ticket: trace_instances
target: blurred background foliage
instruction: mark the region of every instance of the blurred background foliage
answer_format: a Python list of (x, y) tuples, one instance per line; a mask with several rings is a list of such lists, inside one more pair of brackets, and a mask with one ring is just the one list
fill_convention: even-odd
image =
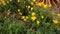
[(36, 0), (0, 0), (0, 34), (60, 34), (60, 14), (58, 13), (57, 15), (57, 11), (55, 6), (53, 10), (52, 8), (52, 5), (50, 3), (46, 4), (43, 2), (39, 2)]

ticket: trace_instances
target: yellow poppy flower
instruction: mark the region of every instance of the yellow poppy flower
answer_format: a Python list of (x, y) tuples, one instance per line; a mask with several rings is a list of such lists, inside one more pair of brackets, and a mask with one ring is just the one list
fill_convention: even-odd
[(36, 18), (36, 16), (33, 16), (31, 18), (33, 22)]
[(24, 21), (27, 21), (27, 19), (24, 19)]
[(31, 6), (32, 5), (35, 3), (31, 2)]
[(60, 28), (57, 29), (60, 30)]
[(8, 0), (11, 2), (13, 0)]
[(56, 24), (58, 23), (58, 20), (53, 20), (53, 23)]
[(31, 6), (28, 6), (28, 10), (30, 7)]
[(23, 19), (25, 19), (25, 16), (20, 17)]
[(60, 14), (56, 14), (58, 15), (59, 18), (60, 16)]
[(18, 0), (18, 4), (20, 1), (21, 0)]
[(43, 19), (44, 17), (42, 14), (41, 18)]
[(31, 12), (33, 9), (33, 7), (31, 7)]
[(18, 9), (18, 12), (20, 12), (20, 9)]
[(39, 23), (41, 22), (37, 20), (37, 25), (41, 24)]
[(5, 5), (6, 5), (5, 1), (2, 1), (2, 4)]
[(48, 7), (46, 3), (44, 6), (44, 8), (47, 8)]
[(41, 3), (36, 3), (38, 4), (34, 4), (37, 6), (41, 6)]
[(30, 17), (26, 16), (26, 20), (27, 19)]
[(38, 6), (44, 6), (44, 2), (39, 2), (34, 5)]
[(35, 12), (32, 12), (32, 16), (35, 16), (36, 15)]
[(33, 0), (34, 3), (36, 0)]
[(41, 5), (44, 6), (44, 2), (41, 2)]

